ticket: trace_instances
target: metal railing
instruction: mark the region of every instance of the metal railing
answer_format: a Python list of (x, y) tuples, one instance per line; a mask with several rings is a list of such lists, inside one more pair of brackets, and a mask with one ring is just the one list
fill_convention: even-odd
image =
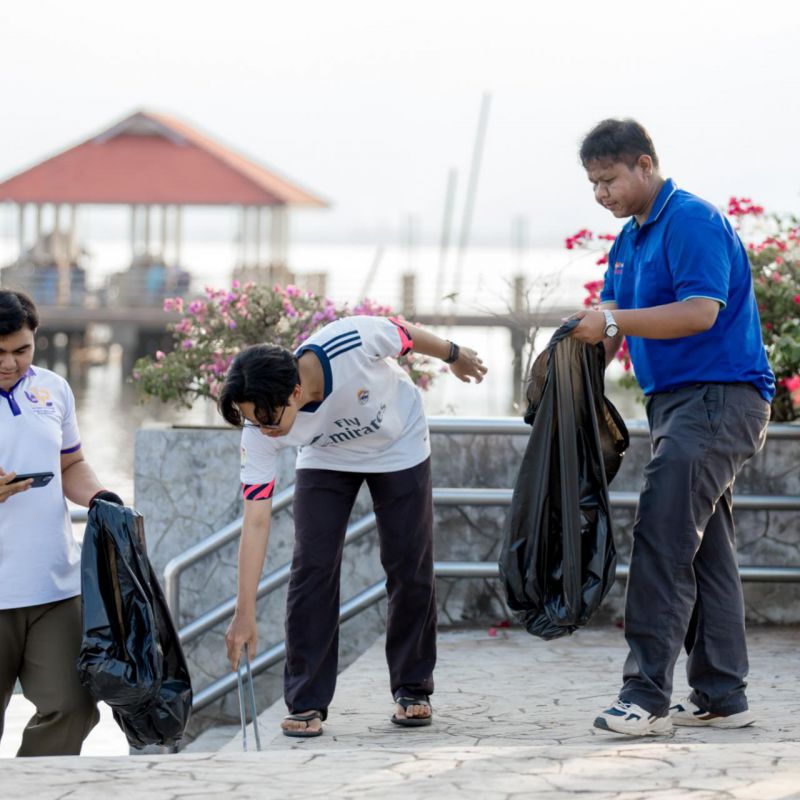
[[(240, 517), (205, 539), (170, 560), (166, 565), (164, 571), (165, 592), (166, 600), (176, 624), (179, 624), (180, 608), (180, 575), (189, 567), (208, 556), (214, 553), (240, 536), (244, 519)], [(272, 510), (274, 514), (290, 505), (294, 494), (293, 486), (278, 493), (273, 500)]]
[[(434, 573), (437, 578), (486, 579), (498, 579), (499, 568), (496, 562), (434, 562)], [(382, 580), (370, 586), (340, 606), (339, 620), (341, 624), (376, 604), (386, 597), (386, 581)], [(739, 568), (742, 580), (748, 582), (800, 582), (800, 567), (744, 567)], [(218, 679), (195, 694), (193, 698), (193, 711), (201, 710), (237, 687), (236, 673), (232, 672)], [(286, 656), (286, 641), (282, 641), (251, 659), (251, 671), (255, 675), (281, 662)], [(616, 578), (625, 580), (628, 576), (628, 564), (619, 564), (616, 570)]]
[[(512, 502), (513, 489), (480, 489), (438, 488), (433, 490), (434, 505), (445, 506), (508, 506)], [(171, 560), (165, 569), (165, 592), (173, 617), (177, 622), (179, 611), (180, 574), (187, 568), (211, 552), (209, 539)], [(236, 600), (234, 596), (204, 613), (178, 631), (182, 645), (188, 643), (231, 616), (235, 608)], [(794, 496), (760, 495), (738, 495), (735, 499), (735, 508), (742, 510), (757, 510), (800, 511), (800, 497)], [(257, 589), (257, 600), (262, 598), (286, 583), (289, 579), (291, 563), (286, 563), (261, 579)], [(347, 527), (345, 546), (358, 540), (375, 527), (376, 522), (374, 514), (369, 514)], [(609, 492), (612, 508), (636, 509), (639, 496), (637, 492)], [(241, 518), (220, 531), (227, 544), (241, 531)], [(289, 487), (281, 494), (290, 498), (294, 487)], [(289, 503), (284, 496), (281, 508)], [(800, 568), (785, 568), (796, 569), (800, 581)]]

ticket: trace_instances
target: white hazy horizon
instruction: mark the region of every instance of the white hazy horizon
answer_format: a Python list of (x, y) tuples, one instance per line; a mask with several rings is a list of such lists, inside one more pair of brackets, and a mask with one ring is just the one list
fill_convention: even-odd
[[(171, 113), (330, 200), (330, 210), (298, 212), (292, 218), (293, 240), (311, 242), (436, 243), (440, 237), (448, 171), (458, 170), (453, 240), (458, 242), (481, 96), (490, 92), (491, 105), (471, 230), (471, 243), (511, 246), (517, 221), (523, 219), (528, 246), (556, 245), (579, 227), (616, 232), (621, 224), (595, 205), (576, 154), (580, 139), (600, 118), (632, 115), (648, 127), (660, 156), (664, 175), (719, 206), (732, 195), (750, 196), (773, 211), (800, 211), (800, 179), (795, 163), (800, 131), (800, 75), (795, 48), (800, 36), (800, 3), (769, 0), (743, 7), (728, 2), (675, 0), (667, 7), (624, 0), (568, 0), (554, 5), (512, 0), (488, 5), (470, 0), (406, 0), (402, 3), (231, 0), (227, 3), (143, 0), (122, 6), (86, 0), (77, 3), (5, 1), (0, 9), (0, 180), (74, 144), (139, 108)], [(125, 221), (91, 209), (91, 231), (99, 237), (124, 235)], [(231, 223), (212, 216), (196, 224), (223, 237)], [(0, 236), (14, 233), (11, 211), (0, 213)]]

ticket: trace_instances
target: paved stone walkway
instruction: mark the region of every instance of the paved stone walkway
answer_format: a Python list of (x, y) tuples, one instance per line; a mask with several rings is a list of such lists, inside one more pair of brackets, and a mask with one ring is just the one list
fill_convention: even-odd
[[(571, 638), (545, 643), (518, 631), (500, 631), (496, 638), (483, 631), (447, 633), (441, 637), (434, 726), (404, 730), (388, 723), (391, 707), (381, 643), (377, 644), (342, 675), (324, 737), (296, 741), (276, 733), (283, 710), (280, 703), (260, 716), (263, 751), (243, 753), (237, 738), (215, 753), (196, 752), (198, 748), (217, 746), (208, 735), (180, 755), (125, 758), (70, 758), (3, 761), (0, 767), (0, 796), (3, 800), (104, 798), (148, 800), (219, 798), (425, 798), (543, 798), (581, 796), (627, 800), (670, 800), (683, 797), (776, 800), (800, 798), (800, 632), (797, 628), (756, 630), (750, 633), (751, 656), (750, 701), (760, 720), (754, 728), (730, 731), (678, 728), (673, 736), (634, 740), (594, 730), (591, 719), (616, 696), (625, 649), (621, 631), (612, 628), (583, 630)], [(686, 692), (682, 662), (678, 665), (676, 696)]]

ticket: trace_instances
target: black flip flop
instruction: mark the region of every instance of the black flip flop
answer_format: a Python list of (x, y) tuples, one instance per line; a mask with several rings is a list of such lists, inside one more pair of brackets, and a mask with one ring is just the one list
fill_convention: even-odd
[(432, 707), (428, 698), (396, 697), (394, 702), (400, 705), (404, 710), (413, 705), (428, 705), (431, 710), (431, 714), (426, 717), (397, 717), (394, 713), (390, 719), (393, 724), (405, 727), (419, 727), (432, 725)]
[[(324, 721), (323, 715), (318, 711), (312, 711), (300, 714), (290, 714), (284, 717), (284, 720), (303, 722), (307, 724), (316, 719)], [(282, 733), (286, 736), (296, 738), (313, 738), (322, 735), (323, 731), (322, 729), (311, 731), (306, 728), (305, 730), (293, 731), (282, 728)]]

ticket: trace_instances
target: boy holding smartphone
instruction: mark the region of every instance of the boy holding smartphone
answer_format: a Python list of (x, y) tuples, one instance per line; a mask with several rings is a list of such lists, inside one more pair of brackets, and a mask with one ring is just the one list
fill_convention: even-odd
[[(75, 665), (81, 642), (80, 545), (74, 540), (65, 498), (85, 507), (97, 498), (123, 503), (116, 494), (104, 490), (82, 453), (72, 391), (64, 379), (48, 370), (32, 366), (39, 315), (31, 299), (21, 292), (0, 290), (0, 737), (3, 731), (4, 714), (18, 678), (26, 698), (36, 706), (36, 712), (25, 729), (18, 756), (79, 755), (82, 743), (99, 718), (94, 700), (79, 683)], [(14, 479), (25, 474), (32, 475), (22, 480)]]

